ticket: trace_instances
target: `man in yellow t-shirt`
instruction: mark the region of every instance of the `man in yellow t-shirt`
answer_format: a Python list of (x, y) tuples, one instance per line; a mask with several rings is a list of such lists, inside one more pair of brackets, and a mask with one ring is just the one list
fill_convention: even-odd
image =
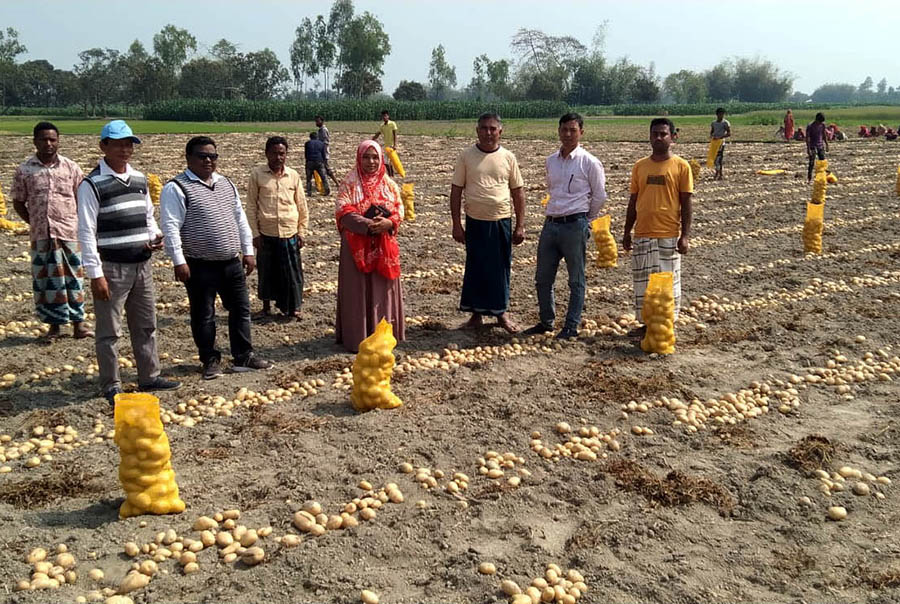
[[(496, 316), (499, 325), (512, 334), (519, 330), (508, 314), (512, 245), (520, 245), (524, 240), (524, 184), (515, 155), (499, 145), (503, 122), (497, 113), (484, 113), (479, 117), (476, 128), (478, 143), (463, 150), (458, 157), (452, 181), (450, 201), (454, 240), (466, 245), (466, 262), (459, 310), (473, 314), (464, 328), (476, 328), (483, 324), (482, 315)], [(463, 192), (465, 195), (465, 228), (461, 220)], [(516, 219), (515, 228), (511, 223), (511, 215), (514, 211)]]
[[(398, 134), (398, 126), (394, 121), (390, 120), (390, 116), (388, 110), (382, 110), (381, 115), (383, 122), (380, 127), (378, 132), (371, 139), (377, 141), (379, 136), (383, 137), (383, 146), (393, 148), (396, 152), (399, 143)], [(394, 171), (393, 166), (386, 152), (384, 155), (384, 162), (389, 176), (394, 177)]]
[[(680, 256), (688, 253), (692, 216), (691, 196), (693, 191), (693, 180), (689, 162), (670, 152), (678, 133), (669, 118), (656, 118), (651, 121), (650, 134), (652, 154), (638, 161), (633, 168), (622, 244), (626, 251), (633, 251), (632, 262), (636, 317), (641, 322), (644, 294), (650, 274), (658, 272), (673, 272), (675, 304), (675, 317), (677, 318), (681, 300)], [(646, 329), (645, 325), (633, 331), (631, 335), (642, 336)], [(635, 235), (632, 241), (632, 227)]]

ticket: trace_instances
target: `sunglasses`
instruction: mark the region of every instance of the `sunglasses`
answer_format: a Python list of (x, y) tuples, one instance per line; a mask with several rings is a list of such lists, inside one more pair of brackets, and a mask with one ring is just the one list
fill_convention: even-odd
[(219, 156), (217, 153), (195, 152), (193, 156), (201, 160), (208, 159), (212, 161), (216, 161)]

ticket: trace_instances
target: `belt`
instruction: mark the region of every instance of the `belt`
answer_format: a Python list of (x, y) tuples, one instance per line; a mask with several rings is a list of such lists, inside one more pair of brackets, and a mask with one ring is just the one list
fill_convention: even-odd
[(567, 223), (574, 222), (582, 218), (586, 218), (587, 213), (583, 212), (582, 213), (570, 214), (570, 215), (554, 217), (552, 216), (547, 216), (545, 219), (546, 222), (559, 223)]

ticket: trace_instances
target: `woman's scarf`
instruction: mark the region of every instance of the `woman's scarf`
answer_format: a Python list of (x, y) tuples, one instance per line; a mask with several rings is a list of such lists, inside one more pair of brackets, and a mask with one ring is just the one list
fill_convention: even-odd
[[(356, 266), (361, 272), (368, 273), (376, 271), (387, 279), (397, 279), (400, 275), (399, 248), (396, 237), (400, 221), (400, 200), (395, 183), (386, 176), (382, 150), (376, 141), (364, 140), (357, 148), (355, 169), (349, 173), (340, 186), (336, 200), (336, 219), (339, 232), (346, 237)], [(394, 224), (393, 229), (386, 233), (374, 234), (359, 234), (343, 228), (341, 224), (342, 218), (349, 214), (363, 215), (373, 205), (382, 206), (390, 212), (389, 220)], [(374, 148), (378, 154), (378, 170), (372, 174), (364, 173), (362, 167), (362, 156), (370, 148)]]

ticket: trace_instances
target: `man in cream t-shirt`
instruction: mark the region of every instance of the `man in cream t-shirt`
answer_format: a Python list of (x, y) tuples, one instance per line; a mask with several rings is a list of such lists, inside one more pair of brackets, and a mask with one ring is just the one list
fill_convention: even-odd
[[(512, 245), (520, 245), (524, 240), (524, 198), (523, 181), (515, 155), (499, 145), (502, 129), (502, 119), (495, 113), (484, 113), (479, 117), (476, 128), (478, 143), (463, 150), (457, 160), (451, 188), (451, 214), (454, 240), (466, 245), (466, 262), (459, 310), (473, 314), (464, 328), (474, 328), (483, 325), (483, 315), (495, 316), (499, 325), (512, 334), (519, 330), (508, 314)], [(465, 228), (461, 220), (463, 192), (465, 192)], [(514, 228), (511, 219), (513, 212), (516, 218)]]

